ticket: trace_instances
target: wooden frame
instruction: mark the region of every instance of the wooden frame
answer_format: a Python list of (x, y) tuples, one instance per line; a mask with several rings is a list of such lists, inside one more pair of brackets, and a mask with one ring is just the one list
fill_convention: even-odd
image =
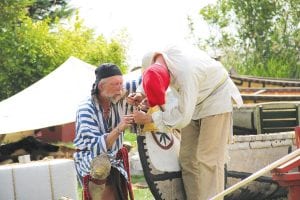
[(257, 130), (257, 134), (271, 133), (278, 132), (289, 131), (293, 131), (296, 126), (300, 125), (300, 102), (269, 102), (271, 103), (266, 103), (258, 104), (256, 107), (256, 112), (257, 116), (256, 120)]

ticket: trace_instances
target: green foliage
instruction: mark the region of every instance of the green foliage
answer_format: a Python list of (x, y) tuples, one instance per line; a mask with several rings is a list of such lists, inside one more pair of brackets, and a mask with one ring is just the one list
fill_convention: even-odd
[(133, 185), (134, 198), (136, 199), (147, 200), (154, 200), (154, 198), (149, 188), (148, 187), (144, 188), (135, 187), (136, 185), (141, 184), (145, 186), (147, 185), (146, 180), (145, 182), (145, 177), (142, 175), (132, 175), (131, 177), (131, 181)]
[(220, 49), (223, 53), (222, 62), (228, 67), (234, 67), (240, 73), (255, 75), (266, 76), (296, 78), (300, 78), (300, 59), (299, 55), (300, 49), (300, 28), (299, 24), (300, 18), (300, 0), (294, 0), (287, 1), (281, 0), (276, 1), (270, 0), (247, 0), (243, 1), (237, 0), (218, 0), (215, 5), (208, 5), (200, 10), (200, 14), (203, 18), (210, 26), (211, 34), (209, 38), (205, 40), (201, 39), (196, 39), (199, 47), (203, 48)]
[(48, 18), (51, 23), (52, 23), (57, 19), (55, 18), (63, 19), (68, 17), (72, 15), (75, 10), (68, 7), (67, 1), (63, 0), (34, 0), (32, 4), (28, 7), (28, 14), (33, 20), (38, 21), (43, 20)]
[(126, 141), (127, 141), (133, 144), (135, 143), (137, 138), (137, 134), (133, 133), (131, 133), (128, 131), (126, 131), (124, 135), (125, 142)]
[[(12, 29), (8, 26), (7, 31), (3, 32), (2, 36), (4, 36), (0, 38), (0, 46), (2, 47), (2, 51), (0, 53), (0, 67), (1, 65), (0, 73), (1, 71), (0, 80), (2, 85), (4, 86), (1, 91), (1, 96), (6, 97), (4, 96), (10, 95), (10, 87), (12, 90), (19, 90), (27, 86), (28, 82), (30, 83), (34, 82), (40, 78), (43, 74), (44, 56), (41, 51), (47, 43), (43, 41), (43, 37), (49, 30), (47, 26), (42, 22), (32, 24), (31, 20), (25, 17), (24, 16), (23, 22), (16, 26)], [(33, 65), (36, 67), (31, 67)]]
[(96, 36), (93, 30), (84, 26), (81, 20), (77, 17), (75, 23), (68, 22), (70, 26), (67, 28), (63, 26), (56, 21), (49, 25), (50, 18), (39, 21), (34, 21), (27, 16), (26, 8), (33, 2), (24, 0), (18, 1), (0, 1), (0, 17), (6, 20), (5, 23), (0, 22), (0, 83), (1, 87), (0, 94), (0, 100), (4, 99), (20, 91), (45, 76), (67, 60), (70, 56), (74, 56), (87, 62), (94, 65), (98, 65), (104, 62), (112, 62), (120, 66), (122, 71), (125, 72), (127, 67), (125, 61), (126, 53), (126, 49), (124, 45), (116, 39), (110, 41), (101, 36)]
[(146, 200), (154, 200), (154, 198), (152, 194), (148, 188), (144, 188), (146, 189), (134, 189), (134, 195), (135, 199)]
[(98, 65), (104, 62), (112, 62), (116, 64), (120, 67), (124, 73), (127, 67), (125, 62), (126, 54), (125, 47), (120, 44), (121, 43), (116, 40), (107, 41), (102, 35), (95, 37), (94, 31), (88, 28), (83, 25), (82, 21), (79, 20), (75, 23), (73, 28), (66, 29), (62, 26), (57, 27), (57, 32), (51, 34), (55, 40), (54, 47), (57, 59), (61, 59), (65, 60), (71, 55), (83, 60), (93, 65)]
[[(267, 63), (268, 68), (265, 68), (263, 63), (257, 63), (254, 58), (248, 58), (246, 63), (243, 63), (243, 65), (237, 65), (236, 68), (240, 73), (245, 74), (250, 74), (247, 72), (251, 71), (251, 75), (258, 76), (269, 77), (271, 73), (273, 78), (274, 77), (278, 78), (283, 77), (290, 77), (290, 71), (291, 67), (285, 62), (279, 58), (270, 58)], [(248, 68), (247, 66), (251, 66), (251, 69), (250, 67)]]

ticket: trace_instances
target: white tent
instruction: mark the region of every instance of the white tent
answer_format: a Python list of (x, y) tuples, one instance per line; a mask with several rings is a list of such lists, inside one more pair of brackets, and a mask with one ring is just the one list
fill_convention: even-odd
[(0, 134), (7, 134), (22, 131), (38, 129), (73, 122), (75, 119), (76, 110), (81, 100), (90, 94), (90, 91), (95, 78), (94, 72), (95, 66), (86, 63), (74, 57), (70, 57), (68, 60), (51, 73), (27, 88), (11, 97), (0, 102)]
[[(0, 134), (7, 134), (37, 129), (74, 122), (75, 120), (76, 111), (80, 102), (86, 98), (90, 93), (92, 85), (95, 80), (95, 66), (86, 63), (74, 57), (70, 57), (68, 60), (48, 75), (27, 88), (11, 97), (0, 102)], [(138, 79), (141, 70), (139, 70), (126, 74), (124, 77), (125, 80), (129, 80)]]

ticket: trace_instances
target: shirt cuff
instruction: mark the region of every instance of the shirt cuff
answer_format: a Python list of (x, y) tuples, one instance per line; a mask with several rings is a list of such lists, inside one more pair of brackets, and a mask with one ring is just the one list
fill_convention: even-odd
[(161, 111), (157, 111), (152, 113), (152, 117), (153, 121), (157, 128), (160, 132), (168, 132), (169, 127), (168, 129), (167, 125), (166, 127), (163, 121), (163, 112)]

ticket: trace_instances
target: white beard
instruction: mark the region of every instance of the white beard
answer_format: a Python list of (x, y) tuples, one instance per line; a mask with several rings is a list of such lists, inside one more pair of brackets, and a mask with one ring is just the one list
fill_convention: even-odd
[(117, 95), (113, 97), (109, 97), (110, 101), (114, 104), (115, 104), (123, 97), (121, 95)]
[(121, 94), (117, 95), (108, 95), (108, 94), (104, 92), (103, 94), (102, 92), (102, 95), (109, 99), (111, 103), (112, 102), (114, 104), (116, 104), (119, 100), (120, 102), (120, 99), (124, 96), (125, 92), (125, 90), (124, 92), (122, 89)]

